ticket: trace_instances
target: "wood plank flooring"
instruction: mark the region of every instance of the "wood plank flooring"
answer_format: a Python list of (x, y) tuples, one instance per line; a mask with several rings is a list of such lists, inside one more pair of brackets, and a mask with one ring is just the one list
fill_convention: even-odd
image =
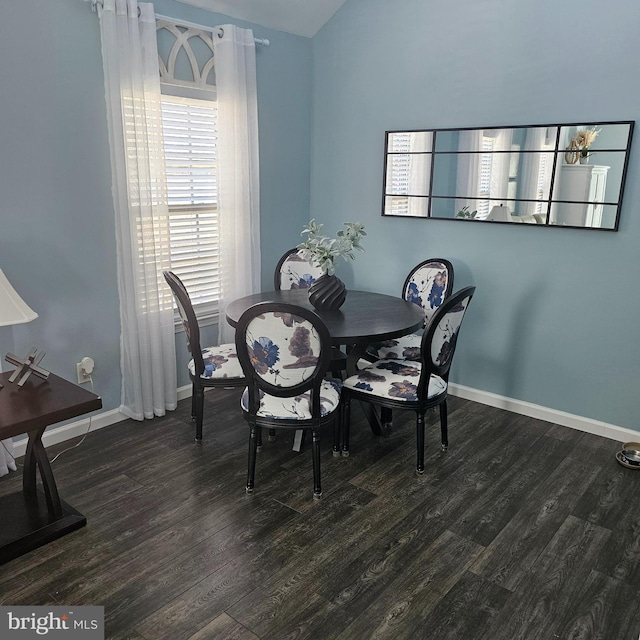
[[(640, 473), (620, 467), (613, 457), (620, 443), (455, 398), (450, 399), (450, 450), (441, 454), (436, 412), (427, 415), (426, 474), (415, 476), (414, 415), (396, 414), (394, 428), (384, 439), (371, 435), (358, 405), (354, 407), (350, 458), (332, 458), (330, 433), (322, 444), (323, 499), (312, 500), (312, 468), (309, 447), (293, 453), (289, 436), (282, 432), (258, 454), (255, 494), (244, 494), (248, 430), (239, 412), (240, 390), (216, 390), (206, 394), (204, 442), (194, 444), (189, 400), (168, 416), (143, 423), (127, 421), (91, 434), (81, 446), (65, 453), (53, 465), (62, 498), (88, 517), (88, 526), (0, 567), (0, 605), (104, 605), (107, 638), (139, 640), (379, 640), (517, 640), (638, 640), (640, 631)], [(20, 488), (19, 473), (0, 480), (0, 495)], [(73, 443), (50, 448), (51, 456)]]

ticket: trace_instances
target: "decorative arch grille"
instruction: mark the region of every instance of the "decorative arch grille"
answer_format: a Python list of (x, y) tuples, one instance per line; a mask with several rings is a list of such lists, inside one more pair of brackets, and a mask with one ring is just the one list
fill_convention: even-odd
[(180, 25), (164, 20), (158, 19), (156, 25), (158, 42), (160, 77), (161, 82), (181, 86), (209, 90), (215, 87), (214, 53), (213, 36), (211, 32), (191, 27)]

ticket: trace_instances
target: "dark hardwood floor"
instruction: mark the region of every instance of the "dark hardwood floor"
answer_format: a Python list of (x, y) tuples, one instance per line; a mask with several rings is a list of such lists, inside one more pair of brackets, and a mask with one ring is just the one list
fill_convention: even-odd
[[(323, 500), (313, 501), (310, 448), (296, 454), (283, 431), (259, 453), (254, 495), (244, 494), (248, 430), (238, 410), (240, 389), (206, 393), (204, 443), (194, 444), (189, 400), (167, 417), (141, 423), (129, 421), (90, 434), (83, 445), (62, 455), (53, 467), (63, 499), (87, 516), (88, 526), (0, 567), (0, 605), (104, 605), (107, 638), (191, 640), (322, 639), (461, 640), (570, 639), (639, 640), (640, 624), (640, 473), (619, 466), (613, 457), (620, 443), (455, 398), (450, 398), (450, 451), (440, 453), (437, 413), (428, 413), (426, 474), (415, 476), (414, 415), (398, 414), (391, 434), (377, 439), (366, 426), (359, 406), (354, 407), (350, 458), (332, 458), (330, 433), (323, 442)], [(19, 473), (0, 480), (0, 494), (20, 489)], [(70, 444), (50, 448), (50, 457)]]

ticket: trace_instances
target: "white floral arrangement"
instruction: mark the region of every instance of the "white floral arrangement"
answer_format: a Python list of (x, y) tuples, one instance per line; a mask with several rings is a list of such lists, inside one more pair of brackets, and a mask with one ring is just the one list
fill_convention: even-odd
[(297, 246), (303, 258), (312, 263), (322, 270), (323, 274), (335, 275), (336, 260), (340, 257), (346, 260), (355, 258), (354, 250), (365, 251), (359, 242), (366, 234), (363, 224), (355, 222), (344, 223), (346, 229), (338, 231), (336, 238), (330, 238), (322, 234), (323, 225), (317, 223), (313, 218), (300, 234), (307, 237), (306, 240)]
[(573, 138), (570, 144), (570, 148), (579, 150), (582, 157), (588, 157), (589, 155), (588, 150), (597, 137), (601, 130), (593, 128), (594, 129), (589, 129), (579, 130)]

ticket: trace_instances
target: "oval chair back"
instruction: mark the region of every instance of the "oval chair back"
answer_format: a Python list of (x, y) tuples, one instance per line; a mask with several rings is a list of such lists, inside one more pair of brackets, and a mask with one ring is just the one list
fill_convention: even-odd
[(454, 271), (452, 263), (446, 259), (436, 258), (431, 258), (420, 263), (409, 273), (403, 286), (402, 295), (404, 299), (420, 306), (425, 314), (425, 326), (429, 323), (430, 319), (443, 302), (452, 292), (454, 281)]
[[(304, 259), (296, 247), (286, 252), (279, 260), (274, 273), (274, 286), (275, 290), (307, 289), (323, 274), (321, 269)], [(346, 368), (346, 355), (337, 347), (333, 347), (331, 357), (331, 373), (339, 379)]]
[[(426, 327), (435, 312), (450, 294), (453, 288), (454, 276), (454, 271), (452, 263), (446, 259), (436, 258), (430, 258), (416, 265), (410, 272), (405, 280), (401, 295), (404, 300), (414, 303), (422, 309), (425, 318), (422, 328)], [(417, 361), (420, 357), (421, 331), (398, 338), (370, 344), (367, 348), (364, 358), (370, 362), (386, 359), (404, 358)], [(383, 422), (391, 423), (391, 409), (384, 408)]]
[(475, 287), (471, 286), (463, 289), (448, 297), (434, 313), (422, 337), (421, 354), (422, 365), (417, 394), (419, 399), (426, 399), (430, 379), (433, 373), (448, 382), (450, 370), (457, 343), (460, 328), (469, 304), (475, 292)]
[(238, 357), (248, 383), (249, 397), (249, 413), (256, 414), (260, 405), (260, 392), (279, 397), (297, 397), (311, 390), (311, 413), (313, 418), (320, 418), (320, 386), (331, 361), (331, 341), (329, 332), (324, 323), (314, 312), (291, 304), (265, 302), (256, 305), (245, 311), (239, 320), (236, 330), (236, 349)]
[(194, 361), (195, 373), (198, 377), (203, 374), (205, 367), (201, 349), (199, 325), (188, 292), (179, 277), (170, 271), (164, 271), (163, 276), (171, 289), (174, 296), (185, 331), (188, 349)]
[(293, 248), (286, 252), (280, 259), (276, 267), (274, 274), (274, 287), (276, 291), (294, 289), (308, 289), (322, 274), (322, 270), (318, 267), (310, 263), (301, 256), (298, 248)]

